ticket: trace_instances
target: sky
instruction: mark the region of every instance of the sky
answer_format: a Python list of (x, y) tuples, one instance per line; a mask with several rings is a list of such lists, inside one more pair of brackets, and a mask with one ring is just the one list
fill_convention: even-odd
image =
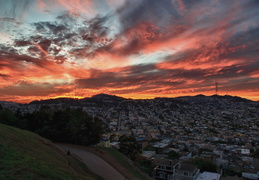
[(104, 93), (128, 98), (139, 99), (162, 97), (190, 96), (199, 94), (210, 95), (216, 94), (216, 83), (218, 88), (218, 95), (226, 95), (239, 96), (253, 100), (259, 100), (259, 0), (114, 0), (0, 0), (0, 101), (10, 101), (26, 103), (36, 100), (63, 97), (79, 98), (90, 97), (95, 94)]

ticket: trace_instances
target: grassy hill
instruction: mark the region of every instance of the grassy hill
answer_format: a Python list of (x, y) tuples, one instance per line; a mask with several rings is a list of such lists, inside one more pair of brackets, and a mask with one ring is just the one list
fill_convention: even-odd
[(99, 177), (91, 173), (84, 164), (83, 164), (76, 159), (63, 153), (63, 152), (56, 148), (53, 143), (31, 132), (0, 124), (0, 179), (67, 179), (100, 179)]

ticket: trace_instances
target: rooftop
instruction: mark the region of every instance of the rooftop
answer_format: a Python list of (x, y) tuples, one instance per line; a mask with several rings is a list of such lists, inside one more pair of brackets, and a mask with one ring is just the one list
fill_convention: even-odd
[(176, 169), (187, 171), (193, 171), (198, 168), (197, 167), (197, 166), (189, 164), (182, 164), (180, 165), (179, 163), (177, 167), (176, 165)]
[(169, 159), (163, 161), (159, 164), (161, 165), (172, 166), (178, 165), (176, 164), (180, 161), (176, 160), (167, 160)]
[(204, 173), (200, 173), (196, 179), (197, 180), (219, 180), (220, 178), (220, 174), (216, 173), (208, 172), (202, 172)]

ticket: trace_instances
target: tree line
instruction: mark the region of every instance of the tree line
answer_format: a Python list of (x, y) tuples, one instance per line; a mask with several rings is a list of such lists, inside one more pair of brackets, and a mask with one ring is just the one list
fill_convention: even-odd
[(16, 127), (34, 132), (41, 136), (51, 140), (55, 142), (60, 142), (77, 144), (82, 145), (91, 145), (95, 144), (99, 142), (100, 136), (104, 131), (105, 128), (103, 123), (100, 119), (90, 116), (80, 108), (76, 109), (67, 108), (63, 109), (54, 109), (49, 106), (42, 105), (40, 109), (32, 113), (23, 114), (18, 111), (15, 113), (10, 110), (0, 107), (0, 123)]

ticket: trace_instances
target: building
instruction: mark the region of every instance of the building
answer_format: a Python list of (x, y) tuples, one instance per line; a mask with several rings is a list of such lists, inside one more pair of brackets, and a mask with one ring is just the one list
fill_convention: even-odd
[(184, 163), (180, 162), (177, 160), (168, 160), (168, 159), (166, 160), (161, 162), (155, 169), (155, 177), (156, 179), (175, 180), (196, 180), (200, 172), (200, 171), (197, 167), (197, 166)]
[(98, 146), (103, 147), (110, 147), (110, 140), (108, 138), (104, 137), (103, 136), (100, 140), (100, 143), (99, 141)]
[(179, 162), (178, 160), (167, 160), (169, 159), (162, 161), (155, 169), (155, 178), (158, 179), (173, 179), (173, 178), (175, 167)]
[(175, 169), (173, 177), (174, 180), (196, 180), (196, 179), (200, 172), (200, 169), (197, 168), (197, 166), (189, 164), (187, 164), (179, 162), (175, 167)]
[(220, 174), (216, 173), (208, 172), (202, 172), (204, 173), (200, 173), (196, 179), (197, 180), (220, 180), (220, 176), (221, 178)]
[(255, 173), (250, 173), (242, 172), (242, 178), (250, 180), (258, 180), (259, 178), (259, 172)]

